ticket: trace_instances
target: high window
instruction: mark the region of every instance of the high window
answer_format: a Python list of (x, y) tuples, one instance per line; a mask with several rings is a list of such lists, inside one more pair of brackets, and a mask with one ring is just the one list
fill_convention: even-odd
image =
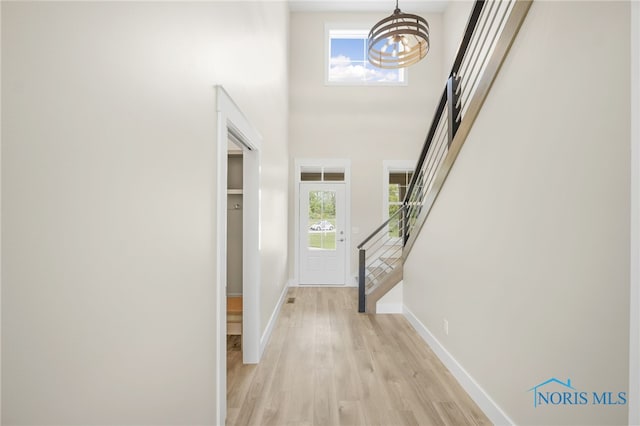
[(328, 25), (326, 29), (327, 39), (326, 72), (326, 83), (338, 85), (406, 85), (406, 69), (396, 69), (388, 70), (375, 67), (368, 62), (367, 53), (367, 43), (368, 29), (337, 29)]

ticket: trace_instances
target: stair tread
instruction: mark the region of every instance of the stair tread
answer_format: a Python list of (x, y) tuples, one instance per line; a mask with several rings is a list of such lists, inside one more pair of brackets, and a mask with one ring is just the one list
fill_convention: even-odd
[(229, 315), (236, 314), (242, 314), (243, 310), (242, 296), (238, 296), (240, 297), (228, 297), (227, 300), (227, 312)]

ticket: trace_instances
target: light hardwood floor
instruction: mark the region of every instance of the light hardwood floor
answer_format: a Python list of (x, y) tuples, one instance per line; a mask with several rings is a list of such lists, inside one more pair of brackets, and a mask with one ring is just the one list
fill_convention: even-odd
[(295, 303), (284, 303), (270, 341), (259, 365), (242, 365), (241, 352), (230, 350), (228, 361), (228, 398), (227, 425), (386, 425), (484, 425), (490, 422), (423, 341), (402, 315), (369, 315), (357, 313), (357, 290), (350, 288), (290, 288), (287, 297), (295, 297)]

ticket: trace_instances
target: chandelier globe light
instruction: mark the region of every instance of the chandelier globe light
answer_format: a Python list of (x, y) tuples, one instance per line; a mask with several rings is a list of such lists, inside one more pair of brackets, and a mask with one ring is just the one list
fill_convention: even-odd
[(371, 64), (381, 69), (395, 69), (404, 68), (416, 63), (426, 56), (430, 48), (429, 33), (429, 24), (425, 19), (417, 15), (404, 13), (398, 8), (398, 0), (396, 0), (396, 7), (393, 14), (383, 19), (374, 25), (368, 36), (368, 59)]

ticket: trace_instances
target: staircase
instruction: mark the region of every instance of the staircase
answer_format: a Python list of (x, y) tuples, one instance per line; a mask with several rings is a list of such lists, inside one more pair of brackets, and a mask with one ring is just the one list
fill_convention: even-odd
[[(358, 245), (359, 257), (359, 296), (358, 311), (364, 313), (375, 313), (378, 300), (403, 279), (403, 265), (438, 195), (473, 124), (526, 15), (533, 0), (477, 0), (474, 5), (460, 46), (430, 127), (402, 206), (396, 213), (376, 229)], [(392, 236), (389, 232), (389, 223), (398, 222), (401, 236)]]

